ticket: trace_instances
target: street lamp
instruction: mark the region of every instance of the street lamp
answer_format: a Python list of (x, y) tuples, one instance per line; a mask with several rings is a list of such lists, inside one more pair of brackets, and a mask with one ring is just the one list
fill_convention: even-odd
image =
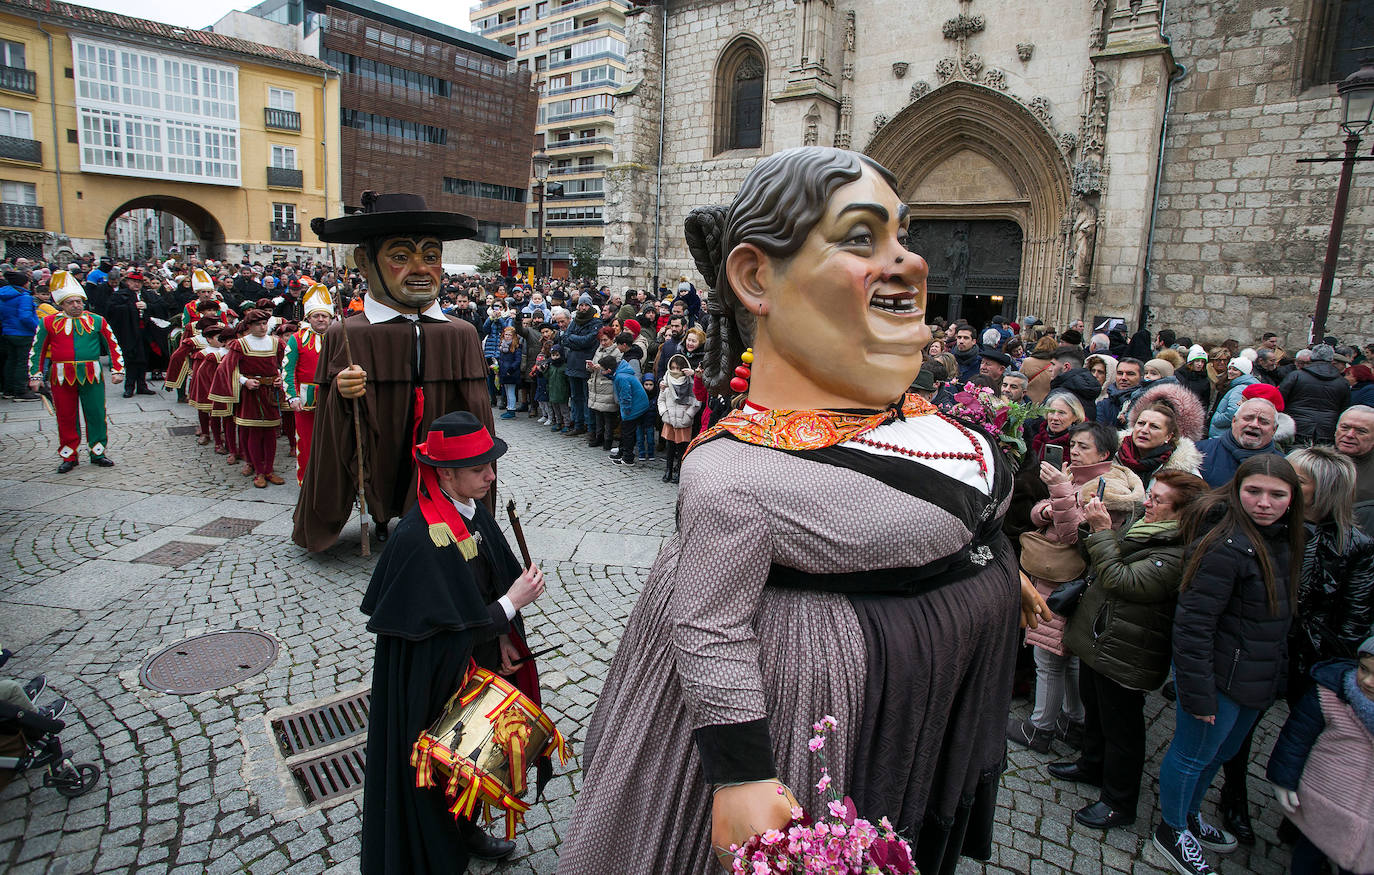
[(1320, 163), (1340, 161), (1342, 165), (1331, 226), (1312, 326), (1311, 343), (1318, 343), (1325, 334), (1325, 325), (1330, 303), (1337, 257), (1343, 231), (1354, 167), (1357, 161), (1374, 160), (1374, 157), (1358, 158), (1357, 153), (1362, 135), (1374, 120), (1374, 59), (1363, 59), (1359, 69), (1344, 79), (1336, 88), (1342, 102), (1341, 128), (1346, 132), (1344, 156), (1336, 158), (1299, 159), (1299, 163)]
[(538, 218), (538, 234), (536, 241), (535, 285), (537, 287), (543, 271), (543, 244), (545, 213), (544, 205), (545, 195), (545, 184), (548, 177), (551, 164), (551, 160), (542, 147), (532, 158), (533, 174), (536, 181), (535, 188), (538, 200), (537, 204)]

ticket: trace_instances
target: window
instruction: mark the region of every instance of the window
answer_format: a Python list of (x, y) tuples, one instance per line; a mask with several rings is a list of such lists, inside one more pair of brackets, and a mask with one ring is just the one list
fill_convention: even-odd
[(578, 167), (592, 167), (595, 163), (595, 156), (582, 156), (578, 158)]
[(271, 108), (291, 111), (295, 111), (295, 95), (294, 91), (269, 87), (268, 106)]
[(549, 3), (545, 0), (540, 0), (542, 1), (535, 4), (535, 11), (536, 19), (542, 19), (547, 17), (549, 13)]
[(571, 87), (571, 74), (560, 74), (548, 78), (547, 83), (549, 90), (554, 90)]
[(443, 145), (447, 142), (447, 129), (356, 110), (345, 109), (341, 113), (342, 126), (400, 138)]
[(521, 52), (527, 51), (530, 46), (530, 39), (529, 34), (519, 34), (517, 40), (517, 50)]
[(489, 183), (449, 177), (443, 177), (443, 192), (450, 194), (521, 203), (526, 202), (526, 189)]
[(357, 56), (326, 47), (322, 52), (322, 60), (341, 71), (395, 87), (407, 88), (447, 97), (451, 95), (451, 83), (446, 80), (383, 62)]
[(275, 168), (286, 169), (297, 169), (296, 158), (296, 149), (292, 147), (273, 145), (271, 148), (271, 166)]
[(542, 55), (535, 57), (535, 72), (544, 72), (547, 68), (547, 56)]
[(518, 10), (518, 17), (519, 23), (524, 24), (533, 21), (532, 8), (527, 6), (528, 7), (523, 7)]
[(0, 65), (16, 68), (26, 68), (25, 44), (8, 41), (0, 41)]
[(281, 224), (296, 224), (296, 206), (293, 204), (281, 203), (273, 203), (274, 222)]
[(33, 125), (31, 113), (0, 108), (0, 135), (9, 136), (25, 139), (33, 139)]
[(535, 45), (545, 45), (548, 41), (549, 34), (547, 28), (537, 29), (535, 33)]
[(762, 50), (752, 40), (740, 39), (723, 54), (717, 71), (716, 92), (716, 152), (720, 152), (736, 149), (758, 149), (762, 144), (763, 104), (765, 69)]
[(13, 204), (33, 206), (37, 205), (36, 192), (36, 185), (32, 183), (3, 180), (0, 184), (0, 202), (7, 204)]
[(1360, 68), (1361, 59), (1370, 55), (1369, 48), (1374, 42), (1374, 3), (1369, 0), (1318, 0), (1312, 7), (1312, 44), (1316, 50), (1309, 53), (1309, 84), (1336, 83)]

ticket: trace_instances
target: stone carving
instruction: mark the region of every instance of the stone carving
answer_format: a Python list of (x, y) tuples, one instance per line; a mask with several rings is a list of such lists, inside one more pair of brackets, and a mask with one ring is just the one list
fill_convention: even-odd
[(1085, 201), (1080, 204), (1074, 220), (1071, 239), (1073, 252), (1071, 285), (1075, 294), (1084, 298), (1090, 285), (1098, 221), (1098, 212), (1096, 206)]
[(1048, 126), (1052, 123), (1051, 104), (1047, 97), (1037, 96), (1030, 101), (1027, 105), (1029, 109), (1035, 117)]
[(854, 66), (852, 62), (845, 62), (842, 66), (841, 76), (843, 80), (852, 81), (854, 77)]
[(736, 71), (736, 79), (742, 81), (762, 78), (764, 71), (763, 66), (759, 58), (751, 52), (742, 59)]
[(998, 90), (1005, 91), (1009, 88), (1005, 73), (999, 69), (991, 68), (983, 75), (983, 84), (987, 86)]
[(952, 40), (961, 40), (985, 30), (986, 21), (984, 16), (978, 15), (966, 15), (962, 13), (955, 18), (947, 20), (943, 25), (943, 34), (945, 39)]
[(808, 146), (813, 146), (818, 145), (818, 133), (820, 117), (820, 112), (818, 104), (813, 102), (809, 108), (804, 118), (805, 126), (803, 140), (803, 145)]
[(1061, 150), (1066, 153), (1072, 153), (1078, 144), (1078, 140), (1077, 135), (1071, 132), (1065, 132), (1059, 136), (1058, 143)]
[(853, 113), (852, 98), (847, 92), (851, 86), (854, 74), (854, 56), (856, 44), (856, 13), (852, 8), (846, 11), (844, 28), (842, 56), (841, 60), (842, 78), (839, 84), (840, 113), (833, 139), (834, 147), (848, 149), (852, 142), (852, 117)]
[(937, 62), (935, 69), (936, 75), (942, 83), (950, 80), (957, 74), (958, 66), (953, 58), (943, 58)]
[(873, 123), (873, 131), (875, 135), (879, 131), (888, 123), (889, 119), (887, 115), (882, 113), (879, 113), (874, 116)]
[(836, 132), (834, 139), (834, 144), (836, 148), (847, 149), (851, 147), (852, 138), (849, 132)]
[(892, 69), (896, 78), (901, 79), (905, 76), (908, 70), (909, 66), (908, 62), (901, 61), (892, 63)]
[(1101, 193), (1102, 187), (1102, 168), (1099, 162), (1089, 159), (1083, 159), (1074, 164), (1073, 169), (1072, 189), (1074, 194), (1081, 198), (1095, 196)]
[(1028, 43), (1017, 43), (1016, 48), (1018, 57), (1023, 63), (1031, 60), (1035, 48), (1034, 44)]
[(914, 102), (929, 94), (931, 90), (930, 84), (923, 80), (912, 85), (910, 92), (910, 101)]
[(855, 10), (847, 10), (844, 34), (844, 52), (852, 52), (855, 50), (856, 26), (856, 17)]
[(971, 80), (976, 80), (984, 65), (982, 57), (976, 53), (970, 52), (963, 57), (960, 63), (961, 68), (967, 77)]

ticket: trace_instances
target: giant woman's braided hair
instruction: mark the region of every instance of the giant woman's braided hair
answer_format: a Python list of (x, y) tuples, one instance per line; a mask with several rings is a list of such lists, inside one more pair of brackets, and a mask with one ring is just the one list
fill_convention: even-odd
[(860, 153), (825, 147), (801, 147), (778, 152), (760, 161), (747, 176), (731, 205), (695, 208), (685, 221), (685, 238), (698, 270), (710, 289), (708, 308), (711, 318), (704, 351), (704, 381), (718, 392), (728, 383), (741, 353), (754, 342), (755, 319), (730, 286), (724, 265), (729, 254), (739, 243), (752, 243), (776, 260), (795, 254), (824, 213), (832, 192), (861, 176), (864, 164), (874, 169), (897, 191), (896, 177), (880, 165)]

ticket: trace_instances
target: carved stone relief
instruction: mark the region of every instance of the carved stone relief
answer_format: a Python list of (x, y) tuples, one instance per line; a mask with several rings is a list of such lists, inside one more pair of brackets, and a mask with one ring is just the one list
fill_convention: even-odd
[(1024, 63), (1029, 61), (1032, 57), (1035, 48), (1034, 44), (1028, 43), (1017, 43), (1016, 48), (1018, 58)]
[(923, 80), (912, 85), (910, 92), (910, 101), (914, 102), (929, 94), (931, 90), (930, 84)]

